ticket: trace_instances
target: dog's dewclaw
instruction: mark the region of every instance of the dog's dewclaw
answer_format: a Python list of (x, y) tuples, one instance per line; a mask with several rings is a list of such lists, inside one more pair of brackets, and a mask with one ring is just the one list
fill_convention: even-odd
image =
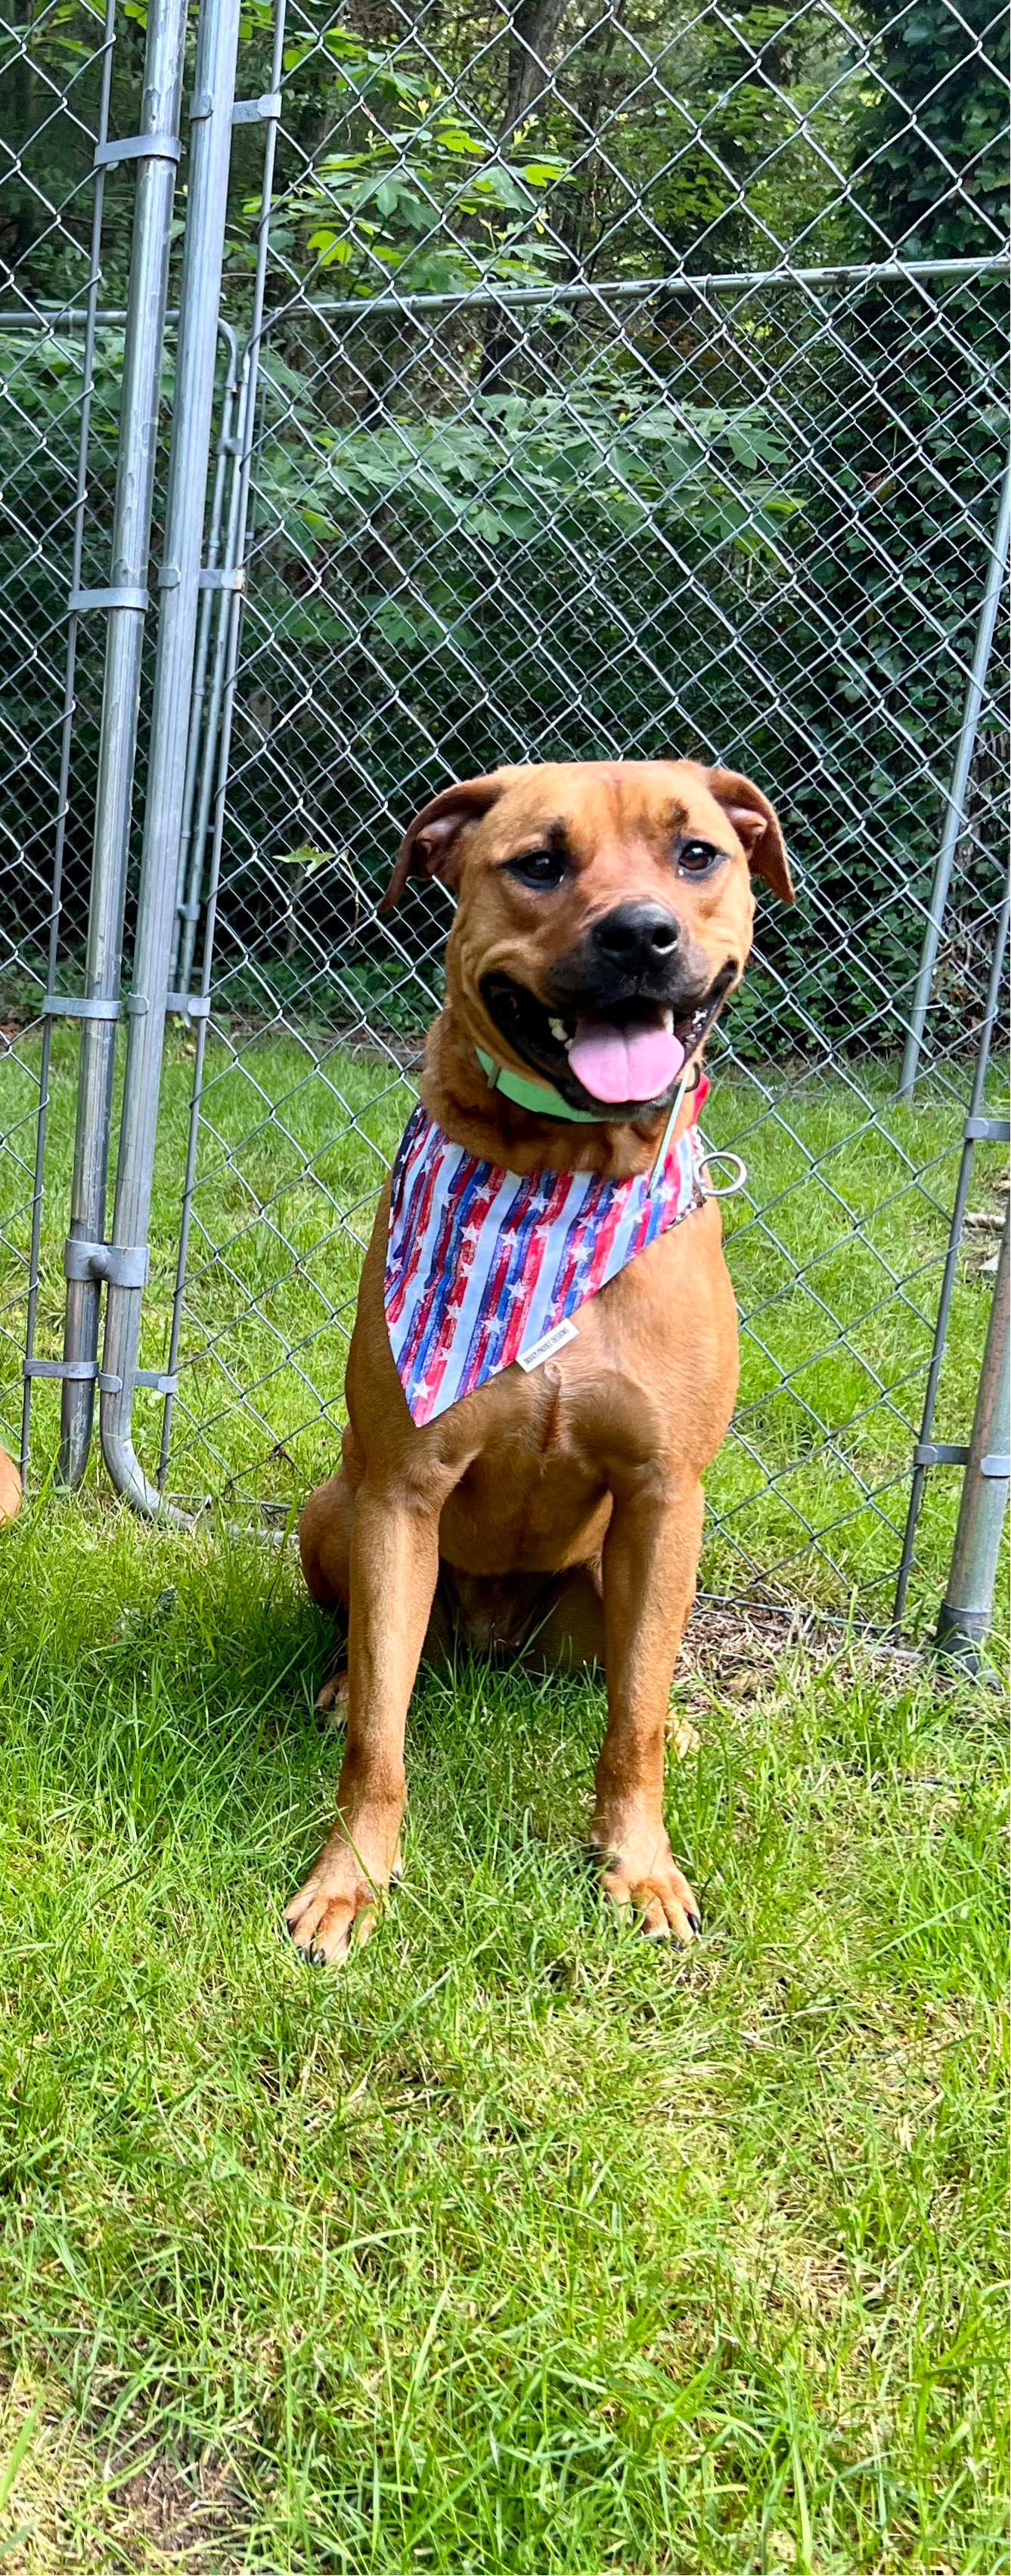
[(333, 1713), (335, 1722), (341, 1718), (346, 1710), (349, 1692), (349, 1676), (346, 1668), (341, 1668), (324, 1683), (316, 1695), (315, 1710), (321, 1714)]

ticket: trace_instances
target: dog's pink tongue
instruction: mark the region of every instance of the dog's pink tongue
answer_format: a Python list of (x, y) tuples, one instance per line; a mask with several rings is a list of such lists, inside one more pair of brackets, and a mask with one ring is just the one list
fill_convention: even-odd
[(587, 1092), (603, 1102), (618, 1103), (649, 1100), (662, 1094), (678, 1076), (686, 1058), (679, 1039), (659, 1025), (638, 1025), (622, 1028), (604, 1021), (581, 1019), (568, 1052), (569, 1065)]

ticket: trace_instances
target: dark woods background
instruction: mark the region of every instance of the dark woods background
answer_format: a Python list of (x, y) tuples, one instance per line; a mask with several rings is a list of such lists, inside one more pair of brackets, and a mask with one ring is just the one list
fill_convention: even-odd
[[(734, 1041), (747, 1052), (896, 1047), (915, 969), (1003, 468), (998, 378), (1006, 295), (999, 279), (807, 283), (795, 273), (866, 262), (992, 256), (1004, 221), (1002, 17), (983, 0), (797, 9), (520, 0), (514, 12), (425, 5), (413, 19), (378, 0), (340, 12), (299, 4), (289, 16), (251, 551), (218, 943), (224, 1008), (256, 1015), (282, 1001), (335, 1025), (358, 1007), (404, 1031), (428, 1017), (438, 916), (413, 898), (389, 938), (371, 912), (409, 814), (448, 777), (524, 757), (691, 754), (748, 768), (780, 803), (804, 891), (789, 922), (763, 912), (760, 973), (735, 1008)], [(9, 26), (0, 118), (15, 157), (0, 190), (2, 341), (0, 607), (4, 620), (2, 828), (17, 894), (15, 1010), (48, 913), (82, 344), (79, 331), (27, 332), (21, 311), (80, 299), (86, 274), (100, 20), (78, 0), (62, 0)], [(1001, 745), (991, 710), (979, 738), (931, 1029), (937, 1048), (963, 1046), (978, 1015), (1000, 872)], [(84, 936), (103, 638), (82, 633), (63, 931), (69, 960)], [(99, 332), (85, 579), (107, 581), (122, 331)], [(226, 312), (241, 332), (250, 304), (263, 135), (236, 131)], [(122, 305), (128, 273), (133, 180), (120, 171), (107, 181), (102, 305)], [(135, 129), (145, 12), (129, 0), (116, 36), (112, 132)], [(271, 15), (255, 0), (244, 18), (239, 89), (248, 97), (269, 85)], [(511, 304), (502, 291), (579, 282), (591, 295)]]

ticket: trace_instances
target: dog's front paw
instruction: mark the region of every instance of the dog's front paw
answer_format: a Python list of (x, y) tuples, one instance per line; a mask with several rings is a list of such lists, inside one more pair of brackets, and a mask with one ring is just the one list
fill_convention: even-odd
[(665, 1831), (637, 1827), (610, 1838), (599, 1826), (594, 1831), (593, 1846), (601, 1862), (601, 1887), (606, 1897), (623, 1915), (632, 1909), (641, 1916), (641, 1929), (648, 1937), (659, 1940), (673, 1938), (686, 1947), (701, 1930), (700, 1910), (694, 1891), (674, 1861)]
[(295, 1945), (315, 1961), (332, 1965), (346, 1957), (352, 1948), (362, 1946), (374, 1931), (378, 1907), (389, 1877), (398, 1873), (399, 1853), (390, 1872), (371, 1875), (347, 1839), (338, 1833), (327, 1843), (313, 1872), (286, 1908), (285, 1919)]

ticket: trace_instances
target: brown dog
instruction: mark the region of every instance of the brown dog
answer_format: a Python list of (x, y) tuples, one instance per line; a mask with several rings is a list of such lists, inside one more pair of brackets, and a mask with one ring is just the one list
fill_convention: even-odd
[[(303, 1568), (314, 1601), (349, 1612), (348, 1726), (336, 1828), (286, 1917), (297, 1944), (331, 1961), (369, 1933), (379, 1895), (399, 1867), (406, 1713), (423, 1647), (442, 1653), (457, 1639), (567, 1667), (599, 1659), (605, 1668), (609, 1716), (597, 1770), (592, 1840), (608, 1895), (639, 1910), (648, 1933), (689, 1940), (699, 1921), (696, 1899), (672, 1856), (662, 1816), (665, 1732), (673, 1668), (695, 1587), (703, 1511), (701, 1476), (724, 1439), (738, 1375), (735, 1301), (722, 1255), (720, 1210), (711, 1200), (649, 1245), (580, 1308), (577, 1334), (554, 1360), (527, 1373), (512, 1364), (420, 1428), (410, 1415), (386, 1327), (383, 1281), (391, 1187), (386, 1185), (364, 1265), (347, 1372), (343, 1469), (307, 1500), (300, 1531)], [(760, 790), (734, 773), (673, 761), (508, 769), (446, 789), (410, 825), (385, 901), (396, 902), (412, 871), (438, 876), (459, 893), (446, 959), (446, 1002), (428, 1037), (421, 1097), (440, 1130), (471, 1154), (513, 1173), (591, 1171), (619, 1180), (654, 1166), (678, 1087), (749, 955), (753, 910), (749, 866), (788, 903), (794, 895), (776, 814)], [(523, 1107), (491, 1085), (476, 1050), (511, 1075), (550, 1085), (582, 1123)], [(674, 1137), (693, 1115), (686, 1097)]]

